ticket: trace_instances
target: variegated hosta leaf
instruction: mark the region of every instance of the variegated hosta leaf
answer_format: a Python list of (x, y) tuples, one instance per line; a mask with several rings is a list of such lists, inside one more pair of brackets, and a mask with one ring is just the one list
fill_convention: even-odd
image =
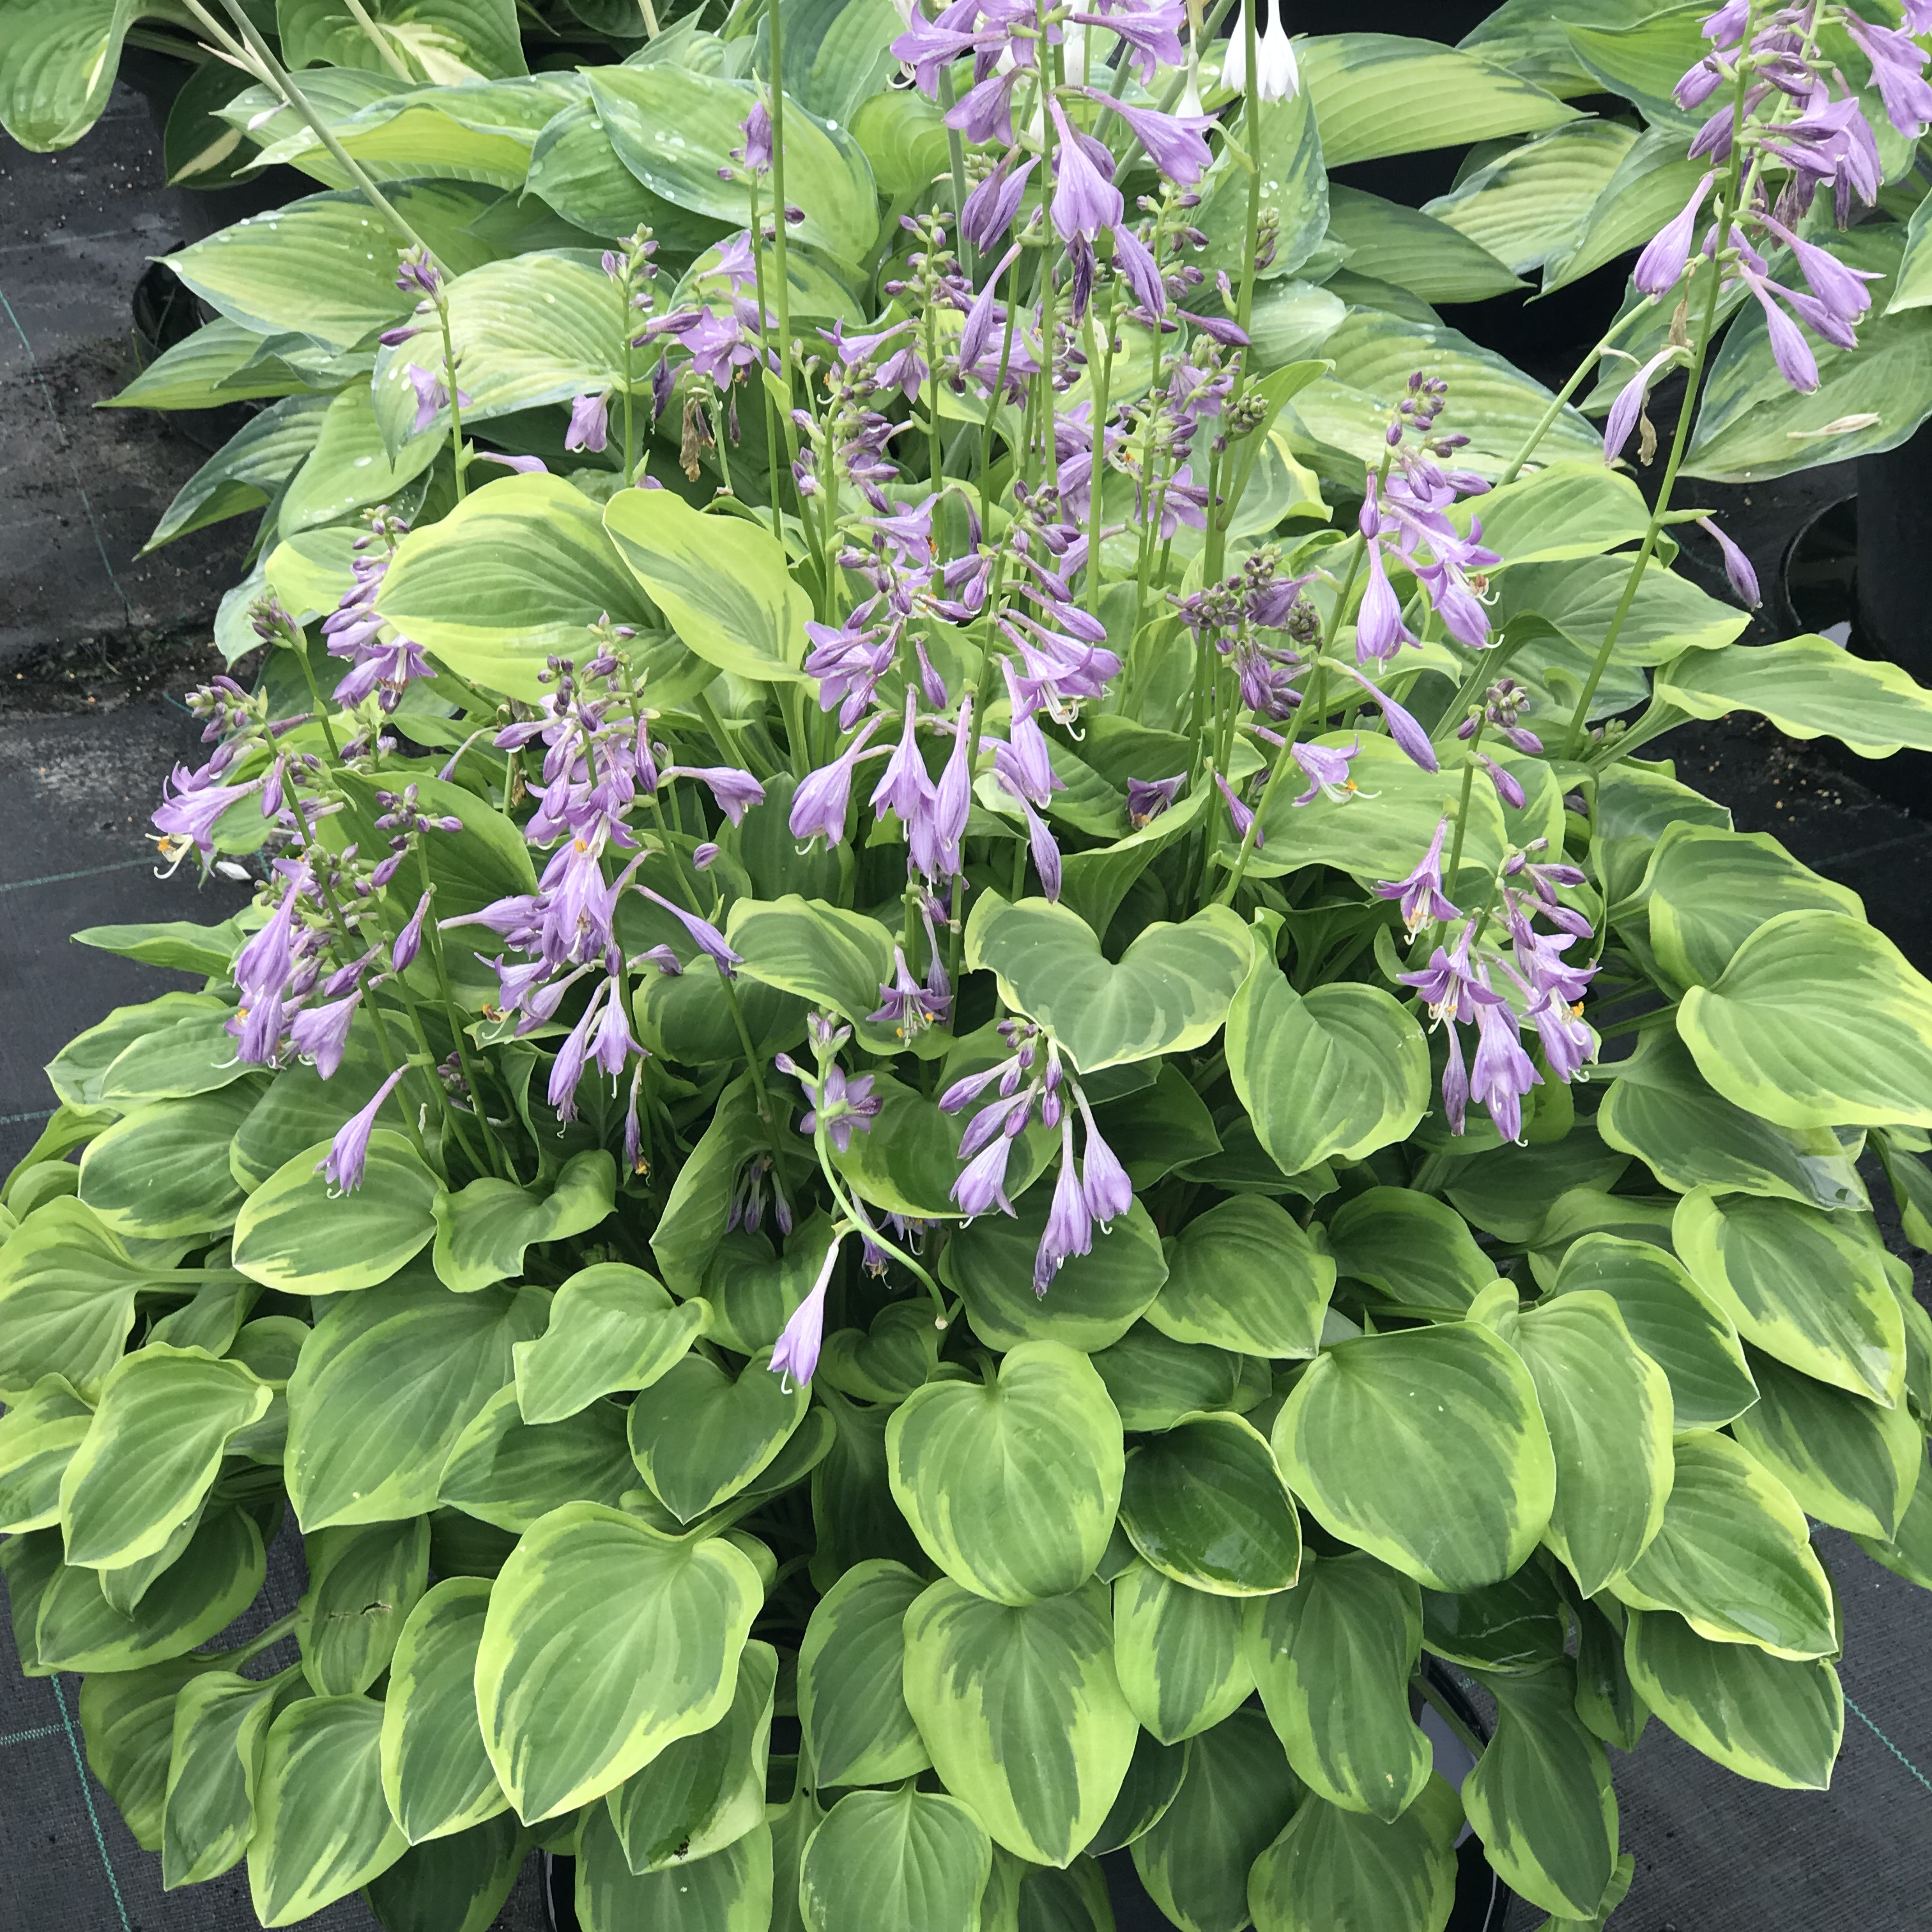
[(1463, 1814), (1454, 1789), (1439, 1777), (1432, 1777), (1420, 1796), (1393, 1823), (1345, 1810), (1310, 1796), (1286, 1828), (1258, 1858), (1250, 1876), (1247, 1898), (1256, 1932), (1327, 1932), (1352, 1924), (1378, 1932), (1441, 1932), (1454, 1904), (1456, 1867), (1454, 1846)]
[(1174, 1744), (1219, 1724), (1245, 1700), (1254, 1688), (1253, 1675), (1243, 1644), (1243, 1607), (1236, 1600), (1193, 1589), (1142, 1563), (1136, 1563), (1113, 1581), (1113, 1613), (1116, 1669), (1124, 1694), (1142, 1726), (1163, 1743)]
[(986, 1829), (968, 1806), (947, 1796), (920, 1792), (908, 1784), (893, 1792), (854, 1791), (842, 1797), (814, 1832), (803, 1853), (800, 1886), (800, 1907), (808, 1932), (895, 1932), (915, 1924), (923, 1932), (979, 1932), (980, 1898), (991, 1870), (994, 1852)]
[(1172, 1429), (1136, 1448), (1127, 1463), (1121, 1499), (1121, 1524), (1133, 1546), (1155, 1569), (1196, 1589), (1231, 1598), (1262, 1594), (1290, 1587), (1298, 1574), (1302, 1551), (1300, 1521), (1274, 1452), (1253, 1426), (1237, 1415), (1224, 1414), (1184, 1417)]
[(853, 1565), (824, 1595), (813, 1610), (798, 1654), (797, 1699), (806, 1756), (817, 1783), (830, 1787), (888, 1784), (914, 1775), (931, 1762), (903, 1696), (905, 1612), (925, 1588), (922, 1580), (902, 1563), (872, 1558)]

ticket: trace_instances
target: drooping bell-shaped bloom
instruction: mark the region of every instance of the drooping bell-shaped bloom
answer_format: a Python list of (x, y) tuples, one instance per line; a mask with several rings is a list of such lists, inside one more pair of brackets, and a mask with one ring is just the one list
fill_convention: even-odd
[[(1282, 0), (1271, 0), (1266, 22), (1257, 31), (1253, 92), (1264, 104), (1292, 98), (1299, 90), (1298, 68), (1291, 40), (1279, 16)], [(1246, 72), (1245, 8), (1258, 4), (1260, 0), (1244, 0), (1244, 14), (1237, 16), (1230, 30), (1229, 50), (1222, 65), (1222, 82), (1231, 88), (1244, 94), (1250, 90)]]
[(404, 1070), (398, 1068), (382, 1082), (367, 1105), (342, 1126), (334, 1136), (328, 1153), (314, 1169), (323, 1174), (329, 1186), (341, 1194), (352, 1192), (362, 1184), (370, 1139), (378, 1112), (403, 1078)]
[(1072, 1115), (1063, 1115), (1061, 1159), (1045, 1228), (1036, 1254), (1032, 1283), (1036, 1296), (1044, 1297), (1059, 1268), (1070, 1258), (1091, 1252), (1093, 1216), (1077, 1174), (1074, 1156)]
[(786, 1322), (776, 1345), (768, 1366), (772, 1372), (794, 1379), (801, 1387), (808, 1384), (815, 1372), (822, 1347), (825, 1301), (837, 1262), (842, 1237), (831, 1243), (812, 1289)]
[(1086, 1204), (1094, 1220), (1104, 1229), (1115, 1219), (1126, 1214), (1132, 1205), (1133, 1192), (1131, 1180), (1121, 1162), (1098, 1130), (1084, 1093), (1076, 1083), (1072, 1091), (1086, 1132), (1082, 1180)]
[(566, 452), (602, 452), (607, 446), (610, 392), (579, 395), (574, 401), (564, 445)]
[(1747, 554), (1709, 518), (1697, 518), (1697, 524), (1719, 544), (1726, 575), (1732, 590), (1748, 608), (1756, 608), (1762, 601), (1756, 572)]
[(1457, 918), (1458, 909), (1445, 896), (1441, 867), (1443, 847), (1450, 823), (1446, 813), (1439, 821), (1428, 849), (1411, 873), (1399, 880), (1379, 882), (1374, 888), (1376, 896), (1398, 900), (1406, 929), (1412, 935), (1429, 924)]
[(1714, 171), (1705, 174), (1685, 206), (1644, 248), (1632, 273), (1633, 283), (1641, 293), (1659, 296), (1675, 287), (1689, 260), (1694, 240), (1695, 224), (1700, 209), (1718, 176)]
[(1050, 209), (1053, 225), (1064, 241), (1084, 240), (1090, 244), (1102, 231), (1116, 227), (1124, 217), (1124, 205), (1122, 194), (1099, 166), (1086, 140), (1072, 129), (1057, 98), (1052, 104), (1051, 113), (1059, 136), (1056, 163), (1056, 182)]
[(644, 896), (676, 918), (692, 938), (727, 978), (734, 977), (736, 968), (742, 963), (742, 957), (729, 946), (721, 932), (710, 921), (682, 908), (640, 884), (635, 888)]
[(1497, 1130), (1506, 1141), (1516, 1142), (1522, 1138), (1522, 1099), (1533, 1087), (1544, 1083), (1522, 1045), (1518, 1024), (1512, 1010), (1500, 1000), (1496, 1005), (1479, 1005), (1474, 1016), (1479, 1036), (1470, 1078), (1470, 1096), (1486, 1108)]
[(788, 824), (794, 838), (802, 841), (822, 836), (833, 846), (843, 842), (854, 769), (868, 741), (883, 721), (877, 714), (867, 719), (850, 744), (833, 762), (808, 775), (794, 793)]

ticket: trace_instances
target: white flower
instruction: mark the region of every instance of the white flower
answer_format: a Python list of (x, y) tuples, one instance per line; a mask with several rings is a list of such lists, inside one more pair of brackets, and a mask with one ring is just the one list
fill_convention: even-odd
[[(1264, 104), (1293, 98), (1299, 90), (1298, 68), (1290, 40), (1279, 14), (1282, 0), (1275, 0), (1266, 22), (1257, 33), (1256, 93)], [(1247, 92), (1246, 68), (1246, 14), (1237, 21), (1230, 37), (1229, 50), (1222, 68), (1223, 82), (1238, 92)]]

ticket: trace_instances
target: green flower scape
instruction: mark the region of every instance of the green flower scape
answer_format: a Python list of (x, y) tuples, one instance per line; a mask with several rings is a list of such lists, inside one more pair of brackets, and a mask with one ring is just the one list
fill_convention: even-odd
[[(1743, 1778), (1822, 1788), (1841, 1740), (1840, 1616), (1812, 1520), (1932, 1588), (1932, 1326), (1879, 1232), (1867, 1180), (1889, 1184), (1909, 1241), (1932, 1246), (1932, 990), (1844, 890), (1640, 754), (1676, 724), (1741, 712), (1872, 758), (1932, 748), (1932, 700), (1902, 672), (1810, 637), (1747, 644), (1748, 614), (1676, 568), (1715, 539), (1738, 602), (1758, 601), (1750, 565), (1694, 492), (1897, 446), (1926, 412), (1932, 230), (1917, 202), (1930, 8), (1504, 4), (1461, 49), (1169, 0), (736, 0), (722, 10), (610, 0), (180, 0), (132, 34), (200, 58), (168, 141), (184, 180), (291, 164), (316, 190), (168, 258), (209, 317), (115, 401), (250, 414), (167, 510), (157, 544), (259, 511), (260, 534), (213, 634), (230, 670), (194, 694), (206, 762), (177, 771), (154, 817), (163, 867), (251, 883), (234, 918), (92, 929), (82, 940), (201, 982), (106, 1015), (47, 1068), (58, 1109), (0, 1196), (0, 1559), (25, 1669), (79, 1673), (88, 1760), (172, 1887), (245, 1867), (260, 1922), (290, 1925), (359, 1888), (390, 1932), (484, 1932), (533, 1846), (570, 1856), (589, 1932), (1111, 1932), (1101, 1856), (1124, 1849), (1160, 1911), (1186, 1932), (1442, 1932), (1463, 1828), (1552, 1932), (1601, 1928), (1630, 1886), (1611, 1769), (1652, 1720)], [(125, 0), (4, 0), (0, 118), (31, 147), (66, 146), (98, 115), (134, 14)], [(1435, 308), (1565, 285), (1640, 250), (1623, 306), (1559, 396), (1442, 322)], [(1447, 146), (1471, 150), (1454, 188), (1418, 211), (1329, 178), (1330, 168)], [(1450, 1668), (1496, 1710), (1458, 1784), (1418, 1722)], [(308, 1576), (292, 1616), (242, 1620), (290, 1523)], [(1651, 390), (1682, 374), (1698, 403), (1649, 422)]]

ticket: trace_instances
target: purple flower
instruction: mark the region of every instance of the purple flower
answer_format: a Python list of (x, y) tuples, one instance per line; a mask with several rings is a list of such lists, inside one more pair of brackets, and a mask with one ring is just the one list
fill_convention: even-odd
[(591, 996), (584, 1012), (560, 1047), (552, 1066), (548, 1087), (548, 1100), (561, 1120), (568, 1121), (576, 1118), (574, 1095), (586, 1069), (593, 1032), (605, 994), (612, 990), (610, 980), (601, 982)]
[[(1240, 800), (1222, 773), (1215, 772), (1216, 783), (1226, 804), (1235, 836), (1244, 838), (1256, 824), (1256, 812)], [(1254, 840), (1255, 848), (1258, 850), (1265, 844), (1264, 834), (1257, 828)]]
[(1432, 773), (1440, 768), (1428, 734), (1404, 706), (1344, 662), (1335, 662), (1335, 668), (1359, 684), (1381, 709), (1390, 736), (1408, 757), (1423, 770)]
[(608, 982), (609, 994), (592, 1033), (590, 1054), (605, 1073), (615, 1082), (630, 1056), (644, 1052), (632, 1035), (621, 998), (621, 987), (614, 977)]
[(952, 878), (962, 868), (962, 846), (970, 813), (971, 793), (970, 757), (972, 700), (970, 696), (962, 700), (955, 729), (954, 745), (936, 788), (933, 806), (927, 820), (928, 836), (922, 843), (926, 849), (914, 850), (914, 859), (928, 878)]
[(1632, 273), (1633, 284), (1644, 295), (1660, 296), (1675, 287), (1690, 259), (1697, 215), (1718, 176), (1713, 171), (1705, 175), (1684, 208), (1644, 248)]
[(778, 1340), (768, 1366), (772, 1372), (794, 1378), (802, 1386), (808, 1384), (814, 1374), (821, 1350), (826, 1298), (838, 1258), (841, 1237), (831, 1243), (812, 1288), (788, 1321)]
[(1786, 292), (1744, 268), (1743, 278), (1764, 311), (1774, 360), (1784, 380), (1796, 390), (1805, 394), (1814, 393), (1820, 386), (1820, 378), (1814, 355), (1798, 326), (1772, 298), (1772, 292)]
[(1343, 803), (1362, 794), (1349, 772), (1349, 761), (1359, 753), (1359, 737), (1346, 748), (1298, 743), (1290, 747), (1290, 755), (1310, 783), (1307, 789), (1292, 800), (1295, 806), (1308, 805), (1319, 795), (1332, 802)]
[(1399, 881), (1379, 882), (1374, 889), (1377, 897), (1398, 899), (1407, 931), (1412, 935), (1428, 923), (1450, 920), (1458, 916), (1458, 908), (1445, 897), (1440, 866), (1443, 847), (1450, 822), (1446, 813), (1439, 821), (1428, 849), (1411, 873)]
[(1028, 824), (1030, 850), (1036, 870), (1040, 879), (1043, 894), (1049, 902), (1058, 902), (1062, 888), (1062, 861), (1060, 850), (1045, 821), (1028, 800), (1021, 800)]
[(1105, 1228), (1131, 1208), (1133, 1198), (1132, 1185), (1126, 1170), (1098, 1130), (1084, 1094), (1076, 1084), (1073, 1093), (1086, 1132), (1082, 1183), (1086, 1204), (1093, 1220)]
[(1192, 187), (1198, 182), (1212, 159), (1204, 130), (1216, 124), (1211, 116), (1178, 116), (1130, 105), (1094, 88), (1081, 90), (1126, 122), (1163, 176), (1184, 187)]
[(1698, 518), (1697, 524), (1718, 543), (1722, 554), (1726, 577), (1734, 592), (1748, 608), (1756, 608), (1762, 602), (1760, 585), (1754, 568), (1745, 553), (1709, 518)]
[(1676, 359), (1679, 352), (1674, 347), (1667, 347), (1641, 366), (1619, 392), (1607, 415), (1604, 435), (1604, 460), (1606, 466), (1615, 464), (1634, 430), (1657, 372)]
[(1841, 16), (1846, 30), (1870, 60), (1873, 78), (1892, 123), (1900, 134), (1914, 142), (1922, 136), (1932, 118), (1932, 88), (1923, 76), (1926, 56), (1906, 32), (1864, 22), (1848, 9)]
[(742, 963), (742, 956), (736, 953), (714, 924), (688, 911), (640, 884), (635, 888), (645, 897), (676, 917), (693, 939), (728, 979), (735, 976), (735, 968)]
[(950, 1008), (950, 989), (942, 995), (913, 978), (902, 947), (895, 946), (895, 976), (891, 982), (880, 984), (881, 1005), (867, 1016), (871, 1024), (892, 1026), (902, 1041), (908, 1041), (944, 1018)]
[(232, 805), (259, 790), (262, 782), (258, 779), (246, 784), (226, 784), (202, 780), (200, 774), (178, 765), (170, 780), (176, 790), (152, 814), (151, 821), (163, 836), (160, 842), (163, 856), (174, 856), (176, 842), (194, 846), (206, 856), (213, 850), (212, 832), (216, 824)]
[(1019, 167), (1013, 167), (1014, 154), (1008, 153), (995, 169), (968, 194), (960, 220), (961, 233), (983, 254), (988, 254), (1007, 230), (1022, 205), (1028, 180), (1038, 163), (1038, 156), (1028, 157)]
[(1186, 774), (1184, 772), (1167, 778), (1149, 781), (1130, 776), (1126, 791), (1127, 810), (1130, 824), (1136, 830), (1142, 829), (1170, 808), (1186, 782)]
[(1091, 243), (1102, 230), (1114, 228), (1122, 220), (1125, 206), (1121, 193), (1101, 170), (1087, 142), (1070, 128), (1057, 98), (1051, 104), (1052, 116), (1060, 137), (1057, 155), (1055, 187), (1050, 207), (1053, 224), (1064, 241), (1071, 242), (1078, 238)]
[(960, 1171), (950, 1192), (964, 1217), (970, 1220), (997, 1205), (1001, 1212), (1012, 1216), (1016, 1211), (1004, 1192), (1004, 1181), (1012, 1144), (1012, 1139), (1002, 1133)]
[(346, 998), (305, 1009), (296, 1014), (290, 1027), (290, 1045), (299, 1058), (312, 1060), (321, 1079), (332, 1078), (344, 1058), (352, 1023), (363, 997), (359, 991)]
[[(417, 395), (417, 409), (412, 429), (412, 435), (421, 434), (431, 426), (438, 412), (448, 406), (449, 393), (443, 379), (412, 363), (405, 366), (405, 372)], [(470, 407), (472, 399), (459, 388), (456, 394), (459, 406)]]
[(520, 473), (548, 473), (547, 466), (542, 458), (533, 455), (513, 455), (493, 451), (478, 450), (474, 452), (475, 460), (498, 465)]
[(1522, 1136), (1521, 1100), (1525, 1094), (1543, 1081), (1522, 1046), (1517, 1020), (1507, 1004), (1498, 1000), (1496, 1004), (1478, 1005), (1474, 1016), (1479, 1037), (1470, 1079), (1470, 1096), (1486, 1108), (1498, 1132), (1508, 1141), (1517, 1142)]
[(1520, 808), (1525, 804), (1526, 795), (1522, 785), (1514, 776), (1484, 752), (1476, 754), (1502, 802), (1512, 808)]
[(868, 740), (883, 721), (877, 715), (868, 718), (848, 748), (829, 765), (811, 773), (796, 788), (790, 813), (789, 826), (794, 838), (804, 841), (822, 835), (832, 846), (843, 842), (854, 769)]
[(875, 812), (886, 809), (896, 813), (908, 830), (930, 809), (934, 800), (934, 789), (916, 743), (917, 693), (909, 687), (906, 697), (904, 728), (901, 740), (893, 749), (870, 801)]
[(1402, 619), (1401, 601), (1396, 595), (1386, 572), (1379, 542), (1372, 535), (1366, 538), (1368, 580), (1357, 614), (1356, 648), (1358, 663), (1390, 659), (1404, 644), (1415, 644), (1418, 642)]
[(827, 1069), (815, 1096), (815, 1106), (802, 1118), (800, 1132), (814, 1135), (822, 1123), (836, 1152), (848, 1153), (854, 1131), (868, 1132), (883, 1104), (883, 1098), (872, 1094), (876, 1076), (868, 1074), (850, 1079), (836, 1063)]
[(364, 1108), (345, 1123), (334, 1136), (329, 1152), (314, 1170), (324, 1174), (328, 1186), (341, 1194), (355, 1191), (362, 1184), (370, 1138), (378, 1111), (403, 1078), (405, 1070), (400, 1068), (388, 1076)]
[(392, 950), (392, 965), (397, 974), (404, 971), (412, 964), (419, 952), (424, 922), (432, 902), (432, 894), (426, 890), (422, 896), (411, 918), (398, 934)]
[(579, 395), (574, 402), (564, 444), (566, 452), (602, 452), (607, 447), (610, 391)]
[(763, 802), (765, 795), (763, 784), (748, 772), (739, 768), (723, 766), (704, 768), (668, 766), (662, 775), (667, 779), (677, 776), (694, 778), (705, 784), (731, 824), (739, 825), (748, 809)]
[(1064, 784), (1053, 771), (1049, 745), (1035, 715), (1041, 694), (1040, 685), (1016, 674), (1010, 660), (1002, 657), (1000, 663), (1009, 695), (1010, 716), (1006, 743), (1008, 758), (998, 762), (1009, 785), (1037, 806), (1048, 804), (1053, 791)]
[(1036, 1297), (1044, 1297), (1060, 1265), (1076, 1255), (1084, 1256), (1091, 1251), (1093, 1217), (1076, 1174), (1071, 1114), (1063, 1115), (1061, 1160), (1044, 1232), (1036, 1252), (1032, 1282)]
[[(769, 172), (773, 161), (773, 128), (769, 111), (762, 99), (756, 102), (740, 129), (744, 137), (744, 146), (740, 152), (745, 166), (754, 173)], [(808, 1372), (800, 1378), (803, 1381), (810, 1379)]]

